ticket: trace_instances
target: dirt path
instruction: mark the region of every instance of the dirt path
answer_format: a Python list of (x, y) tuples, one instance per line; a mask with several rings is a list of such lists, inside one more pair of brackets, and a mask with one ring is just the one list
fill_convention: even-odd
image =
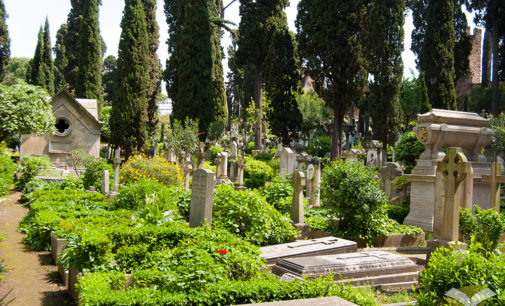
[(29, 210), (18, 203), (20, 196), (19, 191), (6, 196), (10, 201), (0, 204), (0, 231), (6, 234), (6, 239), (0, 243), (0, 260), (5, 264), (7, 271), (2, 274), (3, 278), (0, 282), (0, 299), (11, 290), (4, 302), (14, 299), (9, 305), (71, 305), (70, 299), (65, 287), (61, 282), (56, 266), (52, 265), (52, 259), (49, 252), (36, 252), (32, 251), (20, 241), (25, 236), (17, 231), (17, 227), (18, 223), (25, 215)]

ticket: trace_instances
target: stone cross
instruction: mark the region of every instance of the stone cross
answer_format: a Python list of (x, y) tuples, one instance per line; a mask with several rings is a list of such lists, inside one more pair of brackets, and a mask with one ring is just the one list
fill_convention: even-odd
[(299, 155), (298, 154), (297, 161), (297, 170), (301, 170), (305, 169), (306, 164), (307, 162), (307, 158), (308, 154), (307, 153), (303, 153)]
[(203, 225), (211, 225), (212, 219), (212, 206), (214, 182), (214, 174), (211, 170), (203, 169), (198, 169), (193, 174), (192, 190), (191, 194), (190, 215), (189, 225), (193, 228), (202, 226)]
[(292, 179), (292, 184), (294, 189), (292, 201), (291, 214), (291, 219), (295, 225), (296, 224), (304, 223), (304, 199), (303, 190), (306, 184), (306, 180), (305, 173), (302, 171), (298, 170), (294, 172)]
[(120, 168), (121, 160), (120, 153), (121, 155), (121, 150), (118, 146), (118, 148), (116, 148), (115, 153), (113, 160), (114, 175), (113, 182), (113, 189), (111, 193), (109, 193), (109, 197), (112, 198), (116, 196), (119, 188), (119, 180)]
[(388, 199), (392, 197), (393, 196), (392, 185), (392, 181), (396, 178), (402, 175), (403, 175), (403, 168), (400, 164), (396, 163), (387, 163), (386, 166), (381, 169), (380, 172), (385, 192), (388, 197)]
[(238, 171), (238, 176), (239, 188), (243, 188), (244, 184), (244, 170), (245, 166), (244, 159), (243, 157), (239, 157), (239, 159), (237, 163)]
[(440, 162), (438, 162), (438, 167), (437, 171), (441, 173), (445, 181), (445, 190), (443, 210), (443, 219), (441, 229), (440, 238), (446, 241), (454, 241), (458, 240), (459, 232), (459, 212), (462, 196), (462, 184), (468, 176), (472, 177), (473, 171), (471, 165), (463, 153), (461, 148), (450, 147), (446, 157)]
[(220, 153), (221, 155), (221, 166), (220, 177), (227, 178), (228, 178), (228, 152), (225, 151)]
[(109, 175), (109, 171), (104, 169), (103, 174), (101, 188), (101, 190), (102, 194), (107, 195), (108, 195), (110, 190)]
[(500, 192), (501, 188), (500, 187), (502, 183), (505, 183), (505, 176), (501, 176), (501, 164), (497, 163), (493, 163), (491, 167), (491, 176), (482, 176), (482, 181), (485, 182), (490, 183), (490, 202), (491, 206), (500, 213)]

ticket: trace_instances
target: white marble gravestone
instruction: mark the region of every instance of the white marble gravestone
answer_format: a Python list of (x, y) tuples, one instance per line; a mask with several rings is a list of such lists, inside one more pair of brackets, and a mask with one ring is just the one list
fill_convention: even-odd
[(291, 174), (293, 173), (295, 165), (295, 161), (296, 157), (295, 153), (289, 148), (284, 148), (280, 156), (280, 174), (281, 176)]
[(199, 169), (193, 172), (193, 176), (191, 196), (190, 213), (190, 227), (198, 227), (204, 225), (210, 225), (212, 218), (212, 206), (214, 183), (214, 174), (211, 170), (203, 169)]

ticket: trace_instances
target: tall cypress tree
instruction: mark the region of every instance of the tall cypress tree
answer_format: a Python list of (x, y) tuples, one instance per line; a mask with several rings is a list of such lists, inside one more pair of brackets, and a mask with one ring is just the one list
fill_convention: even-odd
[(303, 119), (296, 100), (295, 94), (299, 91), (301, 78), (299, 68), (299, 61), (294, 34), (287, 28), (277, 30), (270, 45), (263, 73), (264, 75), (266, 95), (270, 101), (269, 110), (267, 115), (272, 133), (280, 138), (284, 144), (288, 144), (297, 138)]
[(241, 20), (239, 26), (239, 32), (237, 58), (241, 67), (249, 66), (253, 75), (251, 76), (254, 81), (254, 95), (253, 95), (255, 106), (259, 113), (259, 118), (256, 127), (255, 139), (257, 148), (261, 148), (262, 144), (262, 119), (263, 97), (263, 80), (262, 76), (263, 68), (270, 44), (277, 29), (283, 28), (287, 27), (287, 19), (283, 10), (289, 4), (289, 0), (244, 0), (240, 2), (240, 10)]
[(111, 132), (111, 142), (117, 146), (121, 146), (128, 158), (136, 150), (142, 150), (146, 141), (148, 134), (147, 122), (148, 118), (147, 113), (148, 99), (147, 95), (150, 87), (149, 70), (149, 46), (145, 13), (142, 0), (125, 0), (125, 6), (121, 23), (122, 31), (119, 46), (117, 65), (115, 77), (115, 92), (113, 100), (110, 122)]
[(161, 64), (156, 52), (157, 52), (159, 44), (159, 28), (156, 19), (156, 0), (143, 0), (143, 3), (145, 12), (148, 35), (149, 47), (149, 67), (150, 87), (147, 95), (148, 99), (148, 109), (147, 107), (149, 136), (151, 137), (155, 135), (158, 123), (158, 114), (157, 99), (161, 89)]
[(102, 77), (103, 64), (102, 61), (102, 46), (98, 20), (99, 0), (84, 0), (84, 8), (83, 17), (80, 34), (80, 53), (79, 60), (78, 81), (75, 88), (75, 96), (84, 98), (97, 99), (99, 108), (103, 98)]
[(84, 0), (71, 0), (71, 9), (67, 19), (67, 24), (68, 28), (64, 36), (65, 56), (67, 60), (67, 63), (63, 70), (65, 80), (68, 84), (70, 91), (73, 92), (76, 87), (78, 76), (80, 49), (80, 33), (84, 9)]
[[(369, 72), (373, 75), (373, 80), (371, 84), (372, 99), (370, 107), (370, 112), (372, 119), (372, 125), (374, 136), (382, 142), (383, 146), (383, 152), (382, 156), (387, 157), (387, 145), (394, 145), (398, 137), (399, 133), (401, 110), (401, 106), (399, 100), (399, 95), (402, 84), (403, 66), (402, 57), (404, 32), (403, 28), (404, 22), (405, 0), (391, 0), (389, 1), (376, 1), (371, 8), (369, 44), (370, 58), (370, 68)], [(382, 159), (382, 164), (385, 165), (386, 160)]]
[(68, 24), (62, 24), (56, 35), (56, 41), (53, 50), (55, 54), (54, 68), (55, 84), (55, 91), (58, 91), (63, 88), (67, 86), (64, 75), (64, 70), (68, 63), (66, 56), (66, 47), (64, 43), (64, 39), (66, 34), (68, 30)]
[(3, 1), (4, 0), (0, 0), (0, 81), (4, 80), (5, 74), (5, 70), (9, 62), (10, 52), (10, 40), (7, 26), (6, 21), (7, 15)]
[(41, 69), (44, 76), (45, 82), (44, 86), (48, 91), (50, 95), (54, 94), (54, 79), (53, 68), (52, 51), (50, 39), (49, 26), (48, 18), (46, 18), (43, 35), (43, 48), (41, 65)]
[(43, 76), (41, 70), (41, 66), (43, 55), (44, 44), (43, 37), (43, 29), (41, 25), (38, 33), (38, 37), (35, 52), (33, 58), (30, 60), (28, 69), (27, 70), (27, 82), (33, 85), (43, 86)]

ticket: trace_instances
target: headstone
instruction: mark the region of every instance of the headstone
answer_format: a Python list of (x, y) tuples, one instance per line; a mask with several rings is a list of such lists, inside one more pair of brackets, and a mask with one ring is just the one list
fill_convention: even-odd
[(197, 154), (197, 160), (198, 164), (197, 168), (199, 169), (203, 169), (205, 162), (205, 144), (204, 142), (200, 142), (199, 146), (199, 150)]
[(102, 194), (107, 195), (108, 195), (110, 190), (109, 185), (110, 187), (109, 178), (109, 172), (108, 170), (104, 170), (102, 179), (101, 190)]
[(306, 167), (308, 161), (307, 158), (309, 155), (307, 153), (303, 153), (298, 155), (296, 161), (297, 159), (297, 165), (296, 169), (300, 170), (304, 170)]
[(313, 173), (308, 181), (310, 182), (310, 193), (309, 204), (314, 207), (320, 207), (320, 193), (321, 171), (321, 164), (318, 160), (314, 165), (314, 169)]
[(381, 164), (379, 164), (378, 154), (378, 150), (374, 148), (367, 150), (367, 164), (365, 165), (372, 167), (377, 167)]
[(294, 189), (293, 194), (292, 200), (291, 215), (291, 219), (294, 224), (304, 224), (304, 201), (303, 189), (306, 184), (306, 180), (305, 173), (299, 170), (294, 172), (292, 179), (292, 184)]
[(242, 156), (240, 156), (238, 162), (237, 161), (238, 173), (238, 178), (239, 186), (236, 187), (237, 190), (243, 190), (247, 189), (244, 186), (244, 171), (245, 165), (244, 160)]
[(436, 237), (439, 233), (434, 233), (435, 237), (449, 242), (458, 240), (459, 232), (459, 213), (462, 196), (463, 188), (460, 188), (467, 177), (471, 180), (473, 171), (471, 165), (467, 160), (465, 156), (462, 152), (461, 148), (457, 148), (451, 147), (443, 161), (439, 162), (437, 171), (443, 175), (445, 186), (445, 190), (443, 204), (443, 219), (441, 229), (440, 237)]
[(501, 176), (501, 165), (498, 163), (493, 163), (492, 165), (491, 176), (482, 176), (482, 181), (490, 183), (490, 206), (499, 212), (500, 212), (500, 198), (501, 184), (505, 182), (505, 176)]
[(216, 157), (214, 162), (216, 167), (216, 179), (219, 179), (221, 175), (221, 166), (222, 160), (221, 153), (218, 153)]
[(231, 142), (230, 147), (230, 159), (235, 160), (237, 159), (238, 153), (238, 145), (236, 141), (235, 140)]
[(379, 280), (385, 283), (385, 279), (389, 278), (391, 282), (396, 282), (392, 276), (399, 274), (411, 274), (413, 280), (417, 279), (418, 267), (411, 259), (400, 255), (381, 251), (370, 251), (366, 252), (347, 253), (334, 255), (322, 255), (316, 256), (281, 259), (272, 267), (272, 272), (278, 275), (282, 275), (285, 273), (290, 273), (298, 277), (302, 278), (306, 277), (310, 279), (328, 275), (332, 272), (335, 280), (346, 279), (361, 279), (364, 286), (366, 278), (371, 278), (370, 284), (374, 284), (373, 277), (383, 277)]
[(113, 188), (112, 192), (109, 193), (108, 197), (110, 198), (114, 198), (117, 194), (119, 187), (119, 182), (120, 168), (121, 160), (120, 153), (121, 155), (121, 150), (118, 146), (115, 151), (114, 155), (113, 164), (114, 171), (113, 184)]
[(228, 152), (224, 151), (225, 152), (221, 152), (221, 175), (220, 177), (224, 178), (228, 178)]
[(268, 265), (276, 263), (279, 260), (285, 258), (303, 257), (321, 255), (338, 254), (356, 252), (357, 250), (357, 244), (356, 242), (334, 237), (326, 237), (322, 238), (305, 240), (300, 240), (295, 242), (262, 247), (260, 248), (261, 256), (266, 260)]
[(385, 192), (389, 199), (393, 196), (392, 183), (393, 180), (402, 175), (403, 175), (403, 168), (400, 164), (396, 163), (387, 163), (386, 166), (381, 169), (380, 172), (384, 189)]
[(96, 191), (96, 190), (95, 186), (89, 186), (88, 188), (88, 192), (93, 193), (97, 192)]
[(284, 148), (280, 156), (280, 174), (281, 176), (286, 175), (293, 173), (295, 160), (295, 153), (289, 148)]
[(193, 169), (192, 165), (188, 163), (187, 163), (184, 168), (184, 174), (185, 190), (188, 191), (189, 191), (190, 187), (189, 189), (191, 174), (191, 173)]
[(168, 148), (166, 152), (166, 157), (167, 161), (171, 162), (175, 164), (177, 164), (177, 158), (173, 149), (172, 148)]
[(190, 216), (190, 227), (198, 227), (204, 225), (210, 225), (212, 218), (212, 206), (214, 182), (214, 174), (211, 170), (203, 169), (198, 169), (193, 174), (193, 178), (191, 195)]

